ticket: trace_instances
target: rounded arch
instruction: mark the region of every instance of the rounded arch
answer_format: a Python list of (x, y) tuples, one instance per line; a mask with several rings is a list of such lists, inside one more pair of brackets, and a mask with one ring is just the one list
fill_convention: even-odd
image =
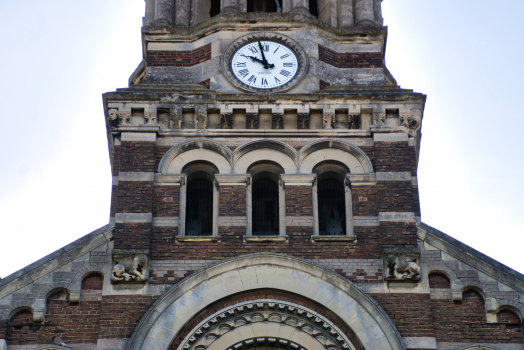
[(158, 170), (162, 174), (180, 174), (184, 166), (189, 163), (195, 161), (207, 161), (215, 165), (218, 169), (220, 173), (230, 173), (232, 161), (232, 152), (226, 147), (214, 141), (206, 140), (191, 140), (175, 146), (168, 151), (166, 153), (161, 159)]
[[(30, 323), (33, 323), (33, 319), (32, 321), (34, 310), (32, 307), (26, 306), (20, 306), (15, 308), (9, 313), (9, 317), (8, 320), (10, 326), (14, 325), (13, 323), (13, 319), (18, 315), (24, 313), (30, 313), (31, 315), (31, 320), (26, 320)], [(28, 318), (30, 317), (25, 317)]]
[(329, 140), (315, 141), (303, 147), (298, 154), (298, 159), (299, 169), (301, 173), (311, 173), (313, 169), (318, 163), (329, 160), (341, 162), (347, 166), (352, 174), (362, 174), (373, 173), (373, 166), (368, 156), (359, 148), (351, 144), (338, 140)]
[(322, 304), (331, 312), (341, 319), (356, 335), (360, 343), (367, 349), (398, 350), (406, 348), (392, 321), (376, 302), (352, 283), (329, 271), (294, 257), (278, 254), (260, 253), (240, 256), (204, 269), (181, 281), (155, 302), (140, 321), (128, 344), (128, 349), (168, 349), (173, 338), (181, 331), (183, 327), (201, 311), (217, 301), (240, 292), (268, 288), (294, 293)]
[(258, 140), (249, 142), (237, 148), (234, 153), (233, 158), (235, 173), (244, 174), (246, 173), (248, 168), (254, 163), (262, 161), (272, 161), (278, 163), (284, 170), (286, 174), (296, 173), (297, 167), (297, 153), (295, 149), (286, 143), (276, 140)]

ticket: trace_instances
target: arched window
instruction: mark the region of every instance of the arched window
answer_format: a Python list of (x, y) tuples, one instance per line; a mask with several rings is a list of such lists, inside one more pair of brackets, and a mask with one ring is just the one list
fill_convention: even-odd
[(278, 13), (282, 12), (282, 6), (281, 0), (247, 0), (247, 12), (278, 12)]
[(220, 13), (220, 9), (221, 1), (219, 0), (210, 0), (210, 4), (209, 17), (213, 17), (219, 14)]
[(314, 17), (318, 17), (318, 7), (317, 0), (309, 0), (309, 10), (310, 14), (314, 16)]
[(214, 199), (216, 195), (213, 184), (214, 182), (214, 175), (218, 173), (218, 169), (210, 163), (206, 162), (192, 162), (185, 166), (183, 171), (186, 176), (185, 200), (185, 231), (182, 235), (189, 236), (212, 236), (214, 231), (215, 213)]
[(345, 183), (346, 176), (349, 172), (348, 168), (340, 162), (326, 161), (318, 164), (312, 171), (317, 174), (316, 191), (317, 223), (318, 227), (315, 230), (317, 235), (327, 235), (332, 236), (353, 235), (351, 222), (351, 199), (349, 187)]
[(279, 203), (281, 190), (279, 184), (279, 176), (284, 173), (281, 166), (272, 162), (260, 162), (251, 166), (248, 171), (252, 176), (251, 195), (251, 206), (252, 210), (251, 215), (252, 229), (251, 231), (253, 236), (275, 236), (280, 234), (280, 218), (281, 216)]

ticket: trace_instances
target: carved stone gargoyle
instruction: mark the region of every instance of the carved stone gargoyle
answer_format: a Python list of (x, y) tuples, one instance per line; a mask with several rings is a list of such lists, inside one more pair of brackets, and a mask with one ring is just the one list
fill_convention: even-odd
[(147, 282), (149, 278), (149, 257), (145, 254), (113, 254), (113, 261), (114, 263), (111, 275), (111, 281), (114, 283), (140, 283)]
[(421, 278), (420, 273), (420, 254), (417, 252), (384, 252), (383, 256), (384, 270), (384, 279), (390, 281), (420, 281)]

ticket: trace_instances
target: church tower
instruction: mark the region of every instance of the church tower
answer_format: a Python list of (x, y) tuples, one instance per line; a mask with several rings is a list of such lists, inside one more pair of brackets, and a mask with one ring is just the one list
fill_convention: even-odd
[(399, 87), (385, 64), (387, 29), (383, 24), (380, 0), (147, 0), (142, 30), (143, 60), (129, 78), (129, 86), (103, 95), (113, 181), (110, 223), (0, 282), (0, 349), (78, 349), (265, 350), (522, 349), (524, 342), (522, 331), (524, 276), (421, 222), (417, 180), (417, 168), (426, 95)]

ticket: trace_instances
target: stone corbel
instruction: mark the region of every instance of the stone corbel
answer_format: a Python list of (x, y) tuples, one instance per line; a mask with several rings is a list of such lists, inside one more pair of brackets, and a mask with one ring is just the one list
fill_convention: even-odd
[(346, 181), (350, 181), (348, 182), (353, 186), (373, 186), (377, 184), (376, 174), (372, 173), (370, 174), (347, 174), (346, 177)]
[(234, 174), (217, 174), (216, 173), (215, 178), (216, 181), (219, 186), (224, 185), (237, 185), (248, 186), (250, 183), (251, 176), (248, 174), (242, 174), (238, 175)]
[(281, 181), (286, 185), (305, 186), (312, 186), (315, 182), (316, 178), (316, 174), (281, 174), (280, 177)]
[(145, 124), (156, 124), (157, 122), (157, 113), (155, 112), (145, 112), (144, 114), (144, 118)]
[(70, 290), (69, 293), (69, 300), (70, 304), (78, 304), (80, 301), (80, 297), (81, 291), (79, 290)]
[(45, 308), (46, 300), (44, 299), (36, 299), (32, 306), (33, 312), (33, 322), (36, 323), (40, 323), (44, 322)]
[(155, 174), (154, 177), (154, 182), (157, 183), (163, 183), (177, 185), (184, 185), (184, 175), (171, 175)]
[(496, 323), (498, 322), (497, 313), (499, 311), (500, 305), (496, 298), (491, 297), (487, 297), (485, 301), (485, 307), (486, 311), (487, 323)]
[(169, 128), (170, 129), (182, 129), (182, 106), (177, 104), (178, 105), (170, 105)]

